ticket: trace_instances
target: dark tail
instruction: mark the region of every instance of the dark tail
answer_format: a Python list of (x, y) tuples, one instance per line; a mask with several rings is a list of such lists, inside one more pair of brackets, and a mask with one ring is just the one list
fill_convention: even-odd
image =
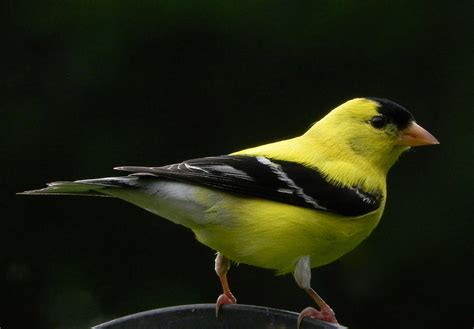
[(69, 195), (92, 196), (99, 196), (106, 197), (111, 196), (104, 193), (106, 188), (126, 188), (135, 187), (138, 177), (124, 176), (126, 177), (113, 177), (72, 181), (61, 181), (48, 183), (46, 188), (21, 192), (17, 194), (26, 195)]

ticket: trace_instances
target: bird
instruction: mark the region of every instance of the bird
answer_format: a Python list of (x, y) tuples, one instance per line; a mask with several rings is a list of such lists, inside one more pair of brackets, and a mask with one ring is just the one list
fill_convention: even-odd
[(298, 286), (312, 298), (317, 307), (307, 307), (298, 315), (298, 328), (305, 317), (313, 318), (339, 325), (333, 310), (311, 286), (311, 269), (331, 263), (353, 249), (369, 236), (379, 222), (385, 208), (387, 193), (386, 177), (389, 170), (402, 153), (413, 147), (438, 144), (438, 140), (416, 122), (411, 112), (393, 101), (376, 97), (354, 98), (336, 107), (299, 136), (223, 155), (198, 158), (163, 166), (121, 166), (113, 169), (126, 172), (121, 176), (48, 183), (45, 188), (18, 193), (29, 195), (75, 195), (112, 197), (124, 200), (172, 222), (193, 230), (196, 240), (216, 251), (215, 268), (223, 290), (216, 302), (216, 316), (223, 305), (236, 303), (236, 299), (231, 291), (227, 276), (232, 261), (272, 270), (279, 274), (292, 273)]

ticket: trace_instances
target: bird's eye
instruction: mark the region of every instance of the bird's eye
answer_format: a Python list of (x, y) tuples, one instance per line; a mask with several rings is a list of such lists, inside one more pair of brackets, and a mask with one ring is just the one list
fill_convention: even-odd
[(382, 116), (375, 116), (371, 118), (370, 123), (373, 127), (379, 129), (383, 128), (386, 124), (387, 123), (385, 118)]

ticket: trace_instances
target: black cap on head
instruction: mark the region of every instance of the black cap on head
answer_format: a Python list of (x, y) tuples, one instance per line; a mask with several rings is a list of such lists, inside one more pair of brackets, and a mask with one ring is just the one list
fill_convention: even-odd
[(398, 127), (398, 129), (403, 129), (407, 127), (410, 122), (414, 120), (413, 116), (410, 112), (400, 105), (396, 103), (386, 99), (375, 97), (366, 97), (366, 99), (372, 100), (380, 104), (377, 110), (378, 112), (386, 117)]

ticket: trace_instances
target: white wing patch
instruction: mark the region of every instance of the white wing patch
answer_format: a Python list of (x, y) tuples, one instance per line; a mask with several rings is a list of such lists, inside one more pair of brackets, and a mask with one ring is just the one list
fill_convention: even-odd
[(280, 165), (273, 162), (267, 158), (262, 156), (256, 156), (257, 161), (269, 167), (273, 173), (277, 175), (278, 179), (286, 184), (288, 188), (284, 192), (281, 188), (277, 191), (285, 193), (295, 192), (299, 197), (303, 198), (305, 202), (312, 205), (316, 208), (324, 210), (328, 209), (318, 204), (316, 200), (308, 195), (304, 193), (303, 189), (300, 187), (285, 173)]
[(211, 174), (214, 172), (218, 172), (226, 176), (233, 177), (250, 181), (255, 181), (255, 179), (247, 174), (245, 171), (235, 168), (229, 165), (223, 164), (215, 165), (209, 166), (211, 165), (206, 165), (202, 167), (200, 166), (192, 165), (186, 162), (181, 162), (181, 163), (169, 165), (166, 169), (172, 170), (176, 169), (180, 170), (199, 171), (207, 174)]
[[(187, 170), (188, 169), (193, 170), (197, 170), (207, 173), (208, 173), (210, 172), (200, 167), (189, 165), (189, 164), (185, 162), (183, 163)], [(180, 169), (182, 169), (179, 166), (177, 167)]]
[(221, 172), (225, 175), (232, 176), (251, 181), (255, 181), (255, 179), (250, 176), (245, 172), (242, 170), (240, 170), (228, 165), (216, 165), (212, 167), (220, 172)]
[(352, 191), (353, 191), (360, 197), (362, 201), (369, 204), (373, 203), (373, 200), (371, 198), (364, 194), (360, 192), (359, 188), (349, 187)]

